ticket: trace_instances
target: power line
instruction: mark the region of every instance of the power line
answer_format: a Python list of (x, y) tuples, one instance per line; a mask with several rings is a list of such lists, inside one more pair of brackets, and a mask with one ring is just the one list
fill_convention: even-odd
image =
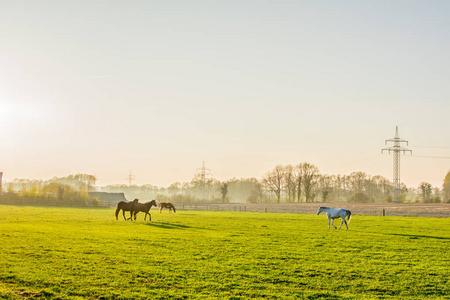
[(444, 159), (450, 159), (450, 157), (433, 156), (429, 156), (415, 155), (410, 155), (413, 157), (427, 158), (431, 158)]
[(360, 162), (361, 161), (366, 161), (369, 159), (380, 156), (380, 154), (379, 153), (370, 155), (371, 156), (360, 156), (363, 154), (367, 154), (371, 152), (373, 152), (379, 148), (374, 148), (372, 149), (363, 151), (350, 155), (346, 156), (342, 158), (338, 161), (335, 160), (334, 162), (326, 164), (321, 165), (321, 167), (328, 168), (335, 168), (342, 169), (342, 166), (347, 166), (350, 164), (356, 164)]
[(361, 167), (369, 165), (378, 160), (383, 156), (380, 154), (375, 154), (377, 155), (373, 155), (357, 159), (351, 160), (353, 161), (347, 161), (349, 162), (345, 164), (347, 165), (340, 164), (342, 165), (334, 165), (333, 167), (338, 169), (341, 170), (348, 169), (348, 165), (352, 165), (350, 166), (354, 169), (361, 168)]
[(375, 163), (381, 160), (383, 156), (384, 155), (378, 154), (377, 155), (371, 156), (364, 159), (359, 160), (354, 162), (356, 168), (356, 166), (362, 168), (373, 165)]
[(412, 148), (423, 148), (438, 149), (450, 149), (450, 147), (446, 147), (432, 146), (409, 146)]
[[(450, 159), (450, 157), (448, 156), (429, 155), (412, 155), (412, 157), (428, 158), (445, 159)], [(432, 146), (410, 146), (413, 148), (434, 149), (450, 149), (450, 147)], [(441, 153), (444, 151), (440, 151)]]

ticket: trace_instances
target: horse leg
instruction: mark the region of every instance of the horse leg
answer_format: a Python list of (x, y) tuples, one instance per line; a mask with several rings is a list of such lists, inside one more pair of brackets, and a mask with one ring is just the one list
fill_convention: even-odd
[(127, 220), (125, 214), (125, 210), (122, 210), (123, 214), (124, 220)]
[(330, 229), (330, 223), (331, 219), (329, 217), (328, 220), (329, 225), (328, 229)]
[(334, 219), (331, 219), (331, 223), (334, 228), (337, 229), (337, 228), (334, 224)]
[(133, 212), (134, 211), (130, 211), (130, 217), (126, 220), (131, 220), (132, 222), (133, 218), (132, 220)]
[(346, 217), (343, 217), (339, 228), (340, 230), (342, 226), (345, 222), (345, 224), (347, 228), (348, 231), (348, 226), (346, 221), (345, 218)]

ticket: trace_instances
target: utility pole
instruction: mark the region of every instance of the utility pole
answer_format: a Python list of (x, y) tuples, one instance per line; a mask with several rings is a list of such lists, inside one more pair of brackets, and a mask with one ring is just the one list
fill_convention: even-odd
[(207, 178), (212, 178), (212, 175), (211, 170), (205, 167), (205, 163), (203, 160), (202, 168), (198, 168), (196, 173), (195, 176), (201, 180), (202, 184), (202, 194), (204, 200), (205, 198), (205, 191)]
[(207, 178), (211, 178), (212, 176), (211, 170), (207, 168), (205, 168), (205, 163), (203, 160), (202, 168), (198, 168), (197, 171), (197, 173), (195, 175), (199, 177), (203, 183), (205, 183)]
[(130, 170), (129, 176), (128, 174), (125, 178), (127, 181), (128, 179), (128, 185), (131, 186), (132, 182), (132, 181), (136, 180), (135, 176), (133, 175), (132, 174)]
[(410, 152), (412, 155), (412, 151), (406, 148), (401, 147), (401, 143), (406, 143), (408, 146), (408, 141), (399, 138), (398, 130), (398, 126), (396, 126), (395, 138), (389, 139), (385, 141), (386, 146), (388, 142), (392, 142), (395, 144), (388, 148), (381, 149), (381, 153), (388, 150), (388, 153), (393, 152), (393, 171), (394, 193), (394, 201), (397, 202), (399, 201), (400, 183), (400, 153), (406, 154), (406, 152)]

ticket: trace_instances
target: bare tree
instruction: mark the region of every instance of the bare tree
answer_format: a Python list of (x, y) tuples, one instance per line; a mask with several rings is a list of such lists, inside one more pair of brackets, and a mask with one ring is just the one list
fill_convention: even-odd
[(274, 192), (277, 198), (277, 203), (280, 203), (281, 195), (283, 189), (284, 177), (284, 167), (280, 165), (277, 165), (273, 170), (268, 172), (263, 179), (263, 183), (269, 191)]
[(313, 188), (317, 183), (317, 178), (319, 171), (317, 167), (315, 165), (307, 163), (302, 163), (303, 179), (303, 186), (306, 202), (312, 202), (315, 195), (313, 192)]
[(222, 203), (226, 203), (225, 202), (227, 196), (228, 190), (228, 183), (226, 182), (224, 182), (220, 184), (220, 190), (222, 198)]
[(285, 170), (284, 174), (285, 178), (284, 177), (285, 190), (287, 191), (288, 197), (288, 202), (294, 202), (297, 188), (296, 185), (296, 178), (294, 174), (294, 167), (291, 165), (287, 165), (286, 167), (285, 165)]
[(179, 182), (175, 182), (171, 184), (167, 189), (168, 193), (172, 195), (175, 195), (179, 193), (181, 189), (181, 183)]
[(297, 188), (296, 187), (297, 197), (297, 202), (301, 202), (302, 189), (303, 177), (303, 169), (302, 164), (300, 164), (296, 166), (294, 170), (295, 183)]
[(418, 189), (422, 198), (423, 202), (431, 202), (432, 189), (432, 185), (431, 184), (426, 182), (422, 182), (419, 187)]
[(330, 193), (333, 189), (333, 185), (334, 181), (332, 176), (326, 175), (320, 175), (319, 173), (318, 178), (318, 188), (320, 192), (321, 190), (322, 196), (322, 202), (326, 202), (329, 199)]
[(355, 192), (365, 192), (366, 183), (367, 179), (367, 174), (363, 172), (354, 172), (350, 174), (350, 178), (352, 187), (352, 190)]

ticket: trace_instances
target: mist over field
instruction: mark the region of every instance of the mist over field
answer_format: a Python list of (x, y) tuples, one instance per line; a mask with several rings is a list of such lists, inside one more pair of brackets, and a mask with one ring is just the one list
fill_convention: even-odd
[[(349, 175), (326, 175), (320, 174), (316, 166), (308, 163), (303, 163), (296, 166), (288, 165), (284, 166), (278, 165), (272, 170), (267, 172), (261, 179), (251, 178), (234, 178), (222, 182), (214, 178), (204, 168), (192, 178), (190, 182), (176, 182), (167, 187), (158, 187), (150, 184), (144, 185), (125, 184), (110, 185), (102, 187), (96, 186), (96, 179), (95, 175), (81, 174), (71, 175), (59, 178), (55, 177), (47, 181), (37, 180), (17, 179), (4, 185), (4, 191), (0, 198), (12, 204), (26, 201), (39, 201), (40, 204), (61, 203), (84, 205), (103, 205), (106, 200), (111, 206), (122, 200), (142, 199), (141, 201), (156, 199), (161, 202), (187, 203), (334, 203), (447, 203), (450, 199), (450, 171), (444, 179), (442, 188), (434, 187), (429, 183), (423, 182), (416, 188), (408, 188), (403, 183), (397, 191), (393, 183), (388, 179), (381, 176), (372, 176), (362, 172), (354, 172)], [(111, 195), (122, 195), (117, 198), (111, 198)]]

